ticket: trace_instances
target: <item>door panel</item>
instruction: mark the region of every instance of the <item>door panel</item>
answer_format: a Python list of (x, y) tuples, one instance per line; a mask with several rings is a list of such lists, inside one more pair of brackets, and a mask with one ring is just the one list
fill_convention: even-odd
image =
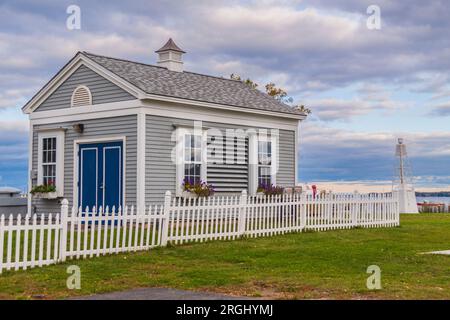
[(111, 209), (114, 205), (117, 208), (122, 205), (123, 192), (122, 188), (123, 184), (123, 153), (122, 142), (105, 143), (83, 144), (79, 146), (80, 150), (79, 157), (79, 203), (84, 209), (87, 205), (90, 208), (94, 206), (101, 207), (109, 206)]
[(98, 173), (98, 148), (85, 148), (80, 151), (80, 162), (81, 166), (80, 175), (80, 200), (79, 202), (83, 209), (87, 206), (91, 208), (98, 205), (97, 201)]
[(103, 203), (105, 207), (109, 205), (110, 209), (114, 206), (117, 208), (121, 205), (121, 198), (121, 146), (116, 146), (114, 147), (105, 147), (103, 150), (103, 159), (104, 163), (103, 168), (104, 183), (103, 184)]

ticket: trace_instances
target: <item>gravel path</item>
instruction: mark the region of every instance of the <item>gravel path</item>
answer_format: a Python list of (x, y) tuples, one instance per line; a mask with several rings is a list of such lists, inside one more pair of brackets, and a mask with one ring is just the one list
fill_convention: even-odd
[(199, 292), (166, 288), (141, 288), (124, 291), (108, 293), (89, 296), (76, 297), (75, 300), (225, 300), (250, 299), (247, 297), (238, 297), (206, 292)]

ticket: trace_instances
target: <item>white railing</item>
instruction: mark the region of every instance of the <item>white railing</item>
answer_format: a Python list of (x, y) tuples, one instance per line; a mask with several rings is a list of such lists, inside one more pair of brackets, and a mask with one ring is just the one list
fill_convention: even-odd
[(334, 229), (345, 229), (357, 227), (390, 227), (399, 225), (399, 213), (398, 200), (391, 194), (364, 195), (354, 194), (301, 195), (263, 196), (249, 197), (244, 190), (240, 196), (228, 196), (193, 199), (172, 198), (171, 193), (166, 193), (164, 205), (147, 207), (142, 213), (134, 211), (134, 207), (96, 209), (88, 209), (74, 208), (69, 212), (67, 200), (63, 200), (60, 214), (18, 216), (15, 220), (11, 215), (7, 220), (3, 214), (0, 218), (0, 271), (24, 269), (52, 264), (69, 259), (76, 259), (149, 249), (154, 247), (189, 242), (200, 242), (212, 240), (233, 240), (241, 236), (255, 237), (268, 236), (292, 232), (299, 232), (309, 229), (318, 231)]

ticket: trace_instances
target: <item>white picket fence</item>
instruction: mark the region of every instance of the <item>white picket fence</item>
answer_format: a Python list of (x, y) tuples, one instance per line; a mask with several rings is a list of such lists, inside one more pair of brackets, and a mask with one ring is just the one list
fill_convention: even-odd
[(12, 215), (6, 220), (4, 214), (0, 218), (0, 274), (4, 270), (16, 270), (48, 265), (72, 259), (95, 257), (108, 254), (146, 250), (158, 246), (215, 240), (233, 240), (241, 236), (258, 237), (302, 231), (309, 229), (318, 231), (359, 227), (390, 227), (399, 225), (399, 211), (398, 200), (391, 194), (364, 195), (356, 194), (331, 194), (314, 196), (301, 194), (290, 194), (266, 197), (262, 196), (248, 197), (244, 190), (240, 196), (228, 196), (192, 199), (172, 198), (171, 193), (166, 193), (164, 205), (149, 206), (142, 212), (135, 212), (134, 207), (89, 209), (73, 208), (69, 212), (68, 201), (63, 199), (60, 214), (48, 215), (19, 216), (15, 220)]

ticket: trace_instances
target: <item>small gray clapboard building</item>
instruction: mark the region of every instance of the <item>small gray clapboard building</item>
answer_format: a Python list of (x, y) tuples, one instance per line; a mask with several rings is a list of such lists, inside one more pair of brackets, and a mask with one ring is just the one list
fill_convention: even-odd
[(160, 57), (156, 65), (125, 60), (84, 52), (78, 52), (23, 108), (30, 121), (29, 189), (44, 185), (56, 187), (54, 191), (39, 197), (29, 195), (27, 212), (48, 213), (59, 212), (61, 199), (67, 198), (72, 207), (136, 205), (139, 209), (149, 204), (162, 203), (166, 189), (178, 196), (182, 196), (182, 183), (184, 179), (201, 180), (213, 185), (217, 194), (236, 194), (245, 189), (253, 195), (261, 183), (292, 187), (296, 184), (299, 125), (305, 117), (304, 113), (273, 98), (239, 81), (190, 72), (183, 70), (183, 52), (171, 39), (155, 53)]
[(24, 215), (27, 211), (27, 199), (21, 196), (21, 190), (11, 187), (0, 187), (0, 215), (6, 215), (6, 219), (11, 213), (14, 217), (20, 214)]

